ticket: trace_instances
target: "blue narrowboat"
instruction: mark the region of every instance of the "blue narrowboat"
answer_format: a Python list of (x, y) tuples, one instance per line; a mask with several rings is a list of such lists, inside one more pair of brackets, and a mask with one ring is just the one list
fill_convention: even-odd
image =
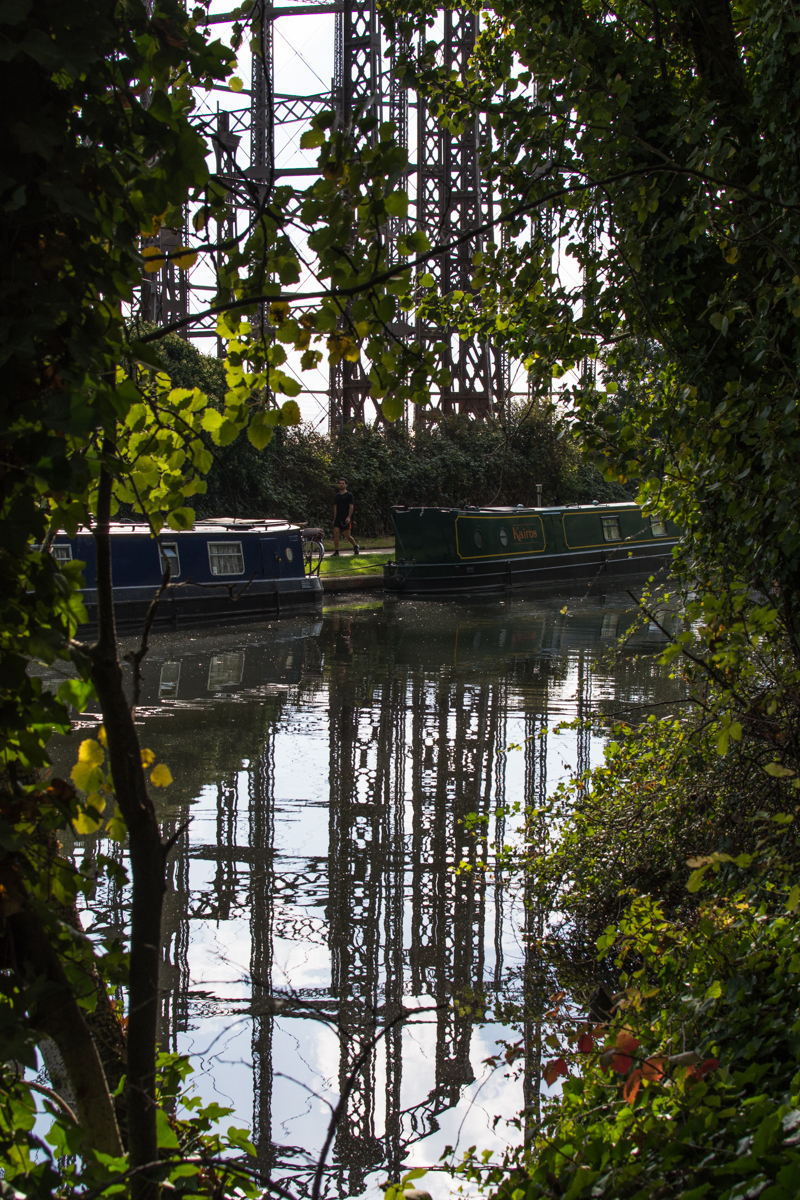
[[(139, 626), (162, 582), (165, 566), (169, 564), (169, 584), (157, 607), (156, 624), (180, 625), (220, 620), (231, 621), (256, 620), (301, 613), (321, 606), (323, 588), (317, 574), (307, 574), (301, 528), (280, 520), (250, 520), (218, 518), (199, 521), (190, 531), (164, 530), (156, 540), (145, 523), (113, 522), (111, 529), (112, 579), (116, 621), (121, 631)], [(60, 562), (75, 560), (82, 563), (85, 586), (82, 593), (90, 625), (97, 622), (95, 544), (90, 530), (80, 529), (74, 539), (59, 533), (51, 546), (51, 554)]]
[(384, 587), (389, 592), (411, 594), (473, 593), (543, 585), (557, 589), (565, 584), (651, 572), (667, 565), (680, 536), (677, 526), (655, 515), (647, 515), (633, 502), (533, 508), (475, 507), (456, 509), (394, 507), (391, 514), (396, 536), (396, 559), (384, 566)]

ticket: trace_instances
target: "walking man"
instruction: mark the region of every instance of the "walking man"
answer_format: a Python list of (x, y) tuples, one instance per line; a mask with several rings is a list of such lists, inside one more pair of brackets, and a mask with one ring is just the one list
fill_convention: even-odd
[(353, 547), (353, 554), (357, 556), (360, 552), (360, 548), (351, 535), (351, 524), (354, 505), (354, 497), (347, 489), (346, 479), (340, 478), (338, 482), (339, 491), (335, 498), (333, 527), (334, 547), (333, 556), (339, 556), (339, 537), (341, 532), (345, 538)]

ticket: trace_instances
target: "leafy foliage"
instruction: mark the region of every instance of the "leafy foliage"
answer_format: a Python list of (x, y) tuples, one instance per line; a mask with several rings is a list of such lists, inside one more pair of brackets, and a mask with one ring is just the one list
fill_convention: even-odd
[(615, 1015), (610, 1025), (563, 1027), (562, 1057), (550, 1065), (549, 1083), (566, 1073), (560, 1096), (545, 1103), (530, 1153), (522, 1152), (498, 1190), (503, 1197), (574, 1196), (642, 1197), (654, 1194), (660, 1197), (708, 1195), (732, 1200), (750, 1193), (785, 1200), (796, 1194), (800, 1173), (800, 1014), (796, 981), (799, 968), (796, 867), (765, 851), (755, 871), (727, 868), (707, 884), (692, 929), (675, 928), (658, 903), (644, 897), (632, 899), (618, 923), (608, 928), (598, 944), (603, 956), (611, 955), (621, 973)]
[[(485, 130), (483, 166), (500, 197), (505, 233), (479, 246), (470, 292), (444, 295), (423, 288), (416, 293), (416, 311), (519, 354), (544, 386), (571, 369), (581, 376), (577, 383), (566, 383), (583, 437), (610, 478), (638, 480), (642, 501), (670, 514), (685, 533), (680, 565), (688, 578), (700, 577), (702, 596), (715, 596), (719, 638), (743, 616), (736, 586), (773, 593), (794, 666), (798, 666), (794, 628), (800, 573), (797, 370), (800, 303), (798, 177), (791, 115), (798, 105), (798, 21), (793, 9), (757, 3), (627, 0), (611, 9), (588, 0), (489, 3), (474, 53), (462, 73), (443, 66), (428, 26), (430, 2), (390, 5), (397, 37), (410, 48), (400, 68), (405, 79), (425, 92), (436, 119), (456, 134), (476, 118)], [(602, 383), (583, 364), (594, 357), (601, 369)]]

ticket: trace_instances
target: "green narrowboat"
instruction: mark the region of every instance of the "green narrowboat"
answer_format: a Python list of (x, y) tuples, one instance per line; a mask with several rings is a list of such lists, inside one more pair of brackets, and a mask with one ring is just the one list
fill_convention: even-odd
[(592, 580), (596, 576), (622, 577), (661, 569), (667, 564), (680, 537), (677, 527), (655, 515), (645, 515), (635, 502), (539, 508), (472, 507), (459, 509), (393, 507), (392, 517), (396, 538), (396, 559), (384, 567), (384, 584), (386, 591), (409, 594), (492, 591), (543, 584), (554, 589), (569, 583)]

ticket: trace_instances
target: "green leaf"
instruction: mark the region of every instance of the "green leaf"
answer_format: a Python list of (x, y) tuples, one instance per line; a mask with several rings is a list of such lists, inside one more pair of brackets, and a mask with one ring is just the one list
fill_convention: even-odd
[(299, 407), (296, 401), (290, 399), (284, 402), (281, 407), (280, 414), (280, 424), (285, 427), (294, 426), (300, 424), (301, 420), (301, 415)]
[(408, 197), (405, 191), (398, 190), (389, 194), (385, 199), (385, 207), (389, 215), (401, 218), (406, 218), (408, 211)]
[(384, 417), (389, 421), (395, 421), (403, 417), (404, 413), (404, 401), (394, 396), (386, 396), (382, 402), (381, 407)]
[(791, 889), (787, 898), (786, 905), (787, 911), (794, 912), (800, 904), (800, 885), (795, 884)]
[(212, 434), (220, 429), (225, 419), (219, 411), (213, 408), (207, 408), (204, 412), (201, 421), (201, 427)]
[(776, 761), (765, 764), (764, 769), (767, 774), (775, 778), (788, 778), (793, 777), (796, 773), (793, 769), (784, 766)]
[(135, 360), (145, 366), (156, 370), (160, 372), (163, 371), (163, 364), (153, 348), (150, 344), (146, 344), (140, 341), (135, 340), (130, 343), (131, 352)]
[(191, 529), (194, 523), (195, 517), (195, 511), (189, 507), (180, 507), (175, 509), (168, 514), (167, 521), (168, 526), (172, 529), (178, 531)]
[(325, 132), (319, 129), (315, 128), (305, 131), (301, 136), (300, 141), (300, 149), (311, 149), (319, 147), (323, 145), (325, 141)]
[(228, 85), (233, 92), (238, 93), (242, 91), (244, 86), (242, 79), (237, 76), (231, 76), (228, 81)]
[(166, 1149), (180, 1149), (180, 1144), (177, 1136), (170, 1124), (167, 1115), (161, 1108), (156, 1110), (156, 1123), (158, 1147)]
[(258, 450), (263, 450), (271, 441), (273, 437), (273, 429), (261, 419), (260, 414), (252, 419), (248, 427), (248, 439), (253, 446)]

